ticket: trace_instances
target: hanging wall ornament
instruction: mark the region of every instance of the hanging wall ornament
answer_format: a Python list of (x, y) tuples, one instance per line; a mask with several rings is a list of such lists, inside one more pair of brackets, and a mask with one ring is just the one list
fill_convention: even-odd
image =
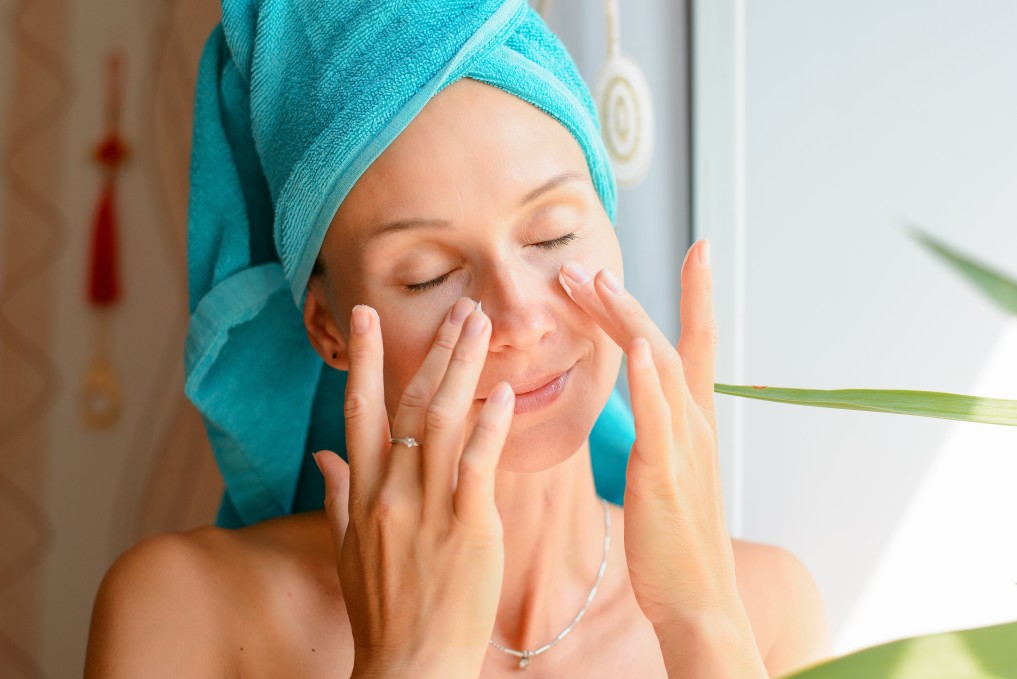
[(95, 311), (97, 330), (95, 352), (80, 393), (79, 408), (81, 416), (87, 425), (97, 428), (109, 427), (119, 419), (122, 402), (120, 382), (110, 356), (110, 327), (112, 312), (121, 295), (115, 198), (116, 175), (128, 154), (128, 149), (119, 132), (122, 57), (115, 55), (110, 59), (106, 98), (106, 134), (94, 150), (93, 158), (102, 167), (103, 183), (93, 224), (87, 297), (89, 304)]
[(653, 144), (653, 122), (652, 105), (648, 83), (639, 66), (621, 51), (617, 0), (605, 0), (608, 52), (607, 60), (600, 72), (595, 89), (595, 95), (605, 143), (613, 164), (619, 184), (628, 188), (635, 186), (645, 177), (652, 158)]

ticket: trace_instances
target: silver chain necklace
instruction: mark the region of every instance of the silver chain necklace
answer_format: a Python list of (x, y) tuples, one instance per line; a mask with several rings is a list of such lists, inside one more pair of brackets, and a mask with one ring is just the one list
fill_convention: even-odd
[(597, 592), (606, 569), (610, 543), (610, 516), (608, 503), (601, 498), (604, 509), (605, 532), (602, 561), (599, 568), (595, 582), (583, 607), (568, 626), (550, 642), (535, 650), (514, 650), (499, 644), (492, 639), (489, 643), (500, 650), (520, 658), (518, 668), (525, 669), (529, 664), (532, 658), (548, 650), (557, 644), (570, 632), (583, 616), (590, 605)]

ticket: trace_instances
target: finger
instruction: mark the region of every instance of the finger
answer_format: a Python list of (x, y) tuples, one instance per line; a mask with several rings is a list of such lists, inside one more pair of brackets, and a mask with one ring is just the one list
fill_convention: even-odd
[(569, 262), (562, 269), (572, 290), (572, 296), (583, 309), (587, 311), (614, 341), (624, 350), (629, 349), (637, 337), (644, 337), (649, 343), (651, 354), (658, 369), (665, 395), (676, 409), (687, 401), (687, 389), (682, 368), (682, 360), (670, 342), (635, 298), (625, 290), (618, 279), (605, 268), (594, 277), (590, 277), (576, 262)]
[(338, 455), (332, 451), (324, 450), (315, 453), (313, 457), (325, 480), (325, 488), (324, 509), (329, 520), (337, 561), (341, 553), (342, 546), (349, 520), (350, 473), (350, 469), (346, 462)]
[(424, 436), (428, 447), (423, 462), (425, 506), (433, 508), (444, 507), (451, 508), (451, 498), (457, 465), (463, 449), (464, 428), (470, 408), (476, 397), (477, 384), (487, 356), (492, 325), (481, 309), (477, 307), (465, 321), (462, 333), (450, 359), (447, 370), (427, 409)]
[(383, 376), (383, 351), (380, 328), (380, 320), (375, 309), (365, 305), (357, 305), (352, 310), (350, 323), (349, 366), (344, 402), (344, 411), (347, 449), (350, 465), (352, 490), (356, 496), (361, 483), (370, 488), (375, 487), (379, 481), (384, 462), (377, 453), (388, 440), (388, 421), (385, 406)]
[[(411, 437), (423, 444), (427, 443), (424, 436), (426, 410), (447, 370), (452, 353), (462, 332), (462, 326), (466, 318), (477, 305), (474, 301), (465, 297), (458, 300), (449, 311), (436, 334), (435, 340), (423, 363), (403, 392), (392, 426), (392, 435), (400, 438)], [(421, 491), (422, 456), (427, 454), (419, 448), (407, 450), (402, 444), (392, 443), (391, 454), (388, 464), (385, 482), (395, 486), (397, 496), (413, 489)]]
[(714, 391), (717, 344), (717, 327), (714, 312), (712, 288), (712, 270), (709, 263), (709, 241), (702, 239), (694, 244), (687, 254), (682, 267), (681, 282), (680, 316), (682, 329), (677, 348), (684, 362), (686, 380), (692, 397), (703, 411), (708, 414), (715, 427)]
[(494, 499), (494, 484), (495, 474), (510, 426), (514, 407), (514, 394), (510, 383), (501, 382), (494, 389), (479, 413), (477, 422), (458, 462), (456, 486), (453, 497), (453, 510), (456, 517), (462, 524), (477, 530), (488, 530), (493, 521), (499, 521)]
[[(592, 277), (576, 262), (568, 262), (561, 270), (571, 290), (571, 295), (578, 305), (590, 314), (607, 333), (624, 349), (629, 348), (635, 338), (641, 336), (646, 337), (651, 344), (651, 352), (654, 348), (654, 344), (661, 344), (672, 349), (669, 341), (654, 323), (631, 294), (627, 293), (614, 276), (606, 269), (601, 270), (596, 277)], [(601, 287), (609, 291), (610, 295), (602, 294)]]
[(664, 393), (656, 366), (653, 361), (648, 342), (640, 337), (633, 342), (628, 351), (629, 358), (627, 370), (636, 434), (634, 459), (630, 460), (627, 470), (626, 484), (628, 489), (636, 493), (654, 493), (659, 487), (671, 487), (677, 468), (673, 450), (672, 412)]
[(579, 306), (596, 318), (604, 320), (608, 324), (607, 315), (600, 300), (592, 286), (592, 278), (578, 263), (570, 261), (559, 270), (559, 282), (567, 294)]

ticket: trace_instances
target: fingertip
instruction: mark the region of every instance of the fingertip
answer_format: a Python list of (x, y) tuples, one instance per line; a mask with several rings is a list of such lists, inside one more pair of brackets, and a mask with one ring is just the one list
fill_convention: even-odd
[(586, 285), (592, 278), (588, 272), (577, 262), (573, 260), (570, 260), (562, 266), (560, 270), (564, 275), (567, 280), (571, 281), (576, 285)]
[(572, 291), (566, 282), (561, 268), (558, 274), (558, 279), (561, 286), (569, 297), (572, 298)]
[(334, 458), (340, 457), (333, 451), (324, 449), (312, 453), (312, 458), (315, 462), (323, 476), (327, 479), (329, 474), (329, 471), (334, 463)]
[(509, 383), (505, 381), (500, 381), (490, 395), (490, 401), (496, 406), (501, 409), (506, 407), (514, 397), (514, 392)]
[(326, 481), (336, 470), (336, 465), (343, 466), (343, 458), (333, 450), (319, 450), (310, 454), (319, 471)]
[(696, 251), (701, 241), (697, 240), (689, 247), (683, 260), (681, 270), (684, 271), (690, 259)]
[(705, 267), (710, 267), (710, 245), (709, 240), (704, 238), (699, 245), (697, 253), (699, 259), (699, 263)]

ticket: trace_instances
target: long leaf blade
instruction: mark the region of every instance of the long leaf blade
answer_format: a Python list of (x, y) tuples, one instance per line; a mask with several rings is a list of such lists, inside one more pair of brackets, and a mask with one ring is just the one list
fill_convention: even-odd
[(798, 405), (899, 414), (1012, 426), (1017, 426), (1017, 400), (999, 399), (929, 391), (852, 389), (830, 390), (817, 390), (762, 386), (730, 385), (715, 383), (715, 392), (735, 396)]
[(1017, 622), (991, 626), (908, 638), (865, 649), (785, 675), (783, 679), (861, 679), (865, 678), (896, 679), (994, 679), (1017, 677)]
[(977, 261), (953, 247), (913, 226), (910, 230), (911, 236), (939, 256), (1006, 310), (1017, 316), (1017, 282), (1001, 273)]

